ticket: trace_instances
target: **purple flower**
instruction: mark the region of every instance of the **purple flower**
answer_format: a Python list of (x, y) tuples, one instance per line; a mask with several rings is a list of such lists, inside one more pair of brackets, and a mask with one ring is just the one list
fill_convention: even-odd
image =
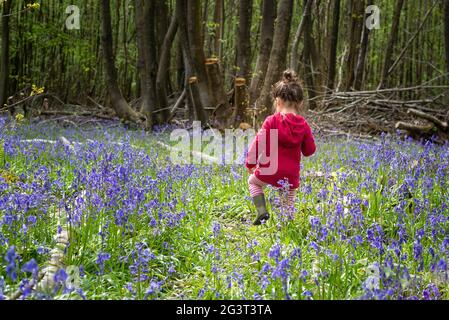
[(33, 277), (33, 278), (37, 278), (39, 269), (37, 262), (36, 263), (35, 259), (32, 259), (26, 263), (25, 264), (22, 268), (22, 271), (32, 273)]
[(96, 262), (96, 263), (100, 268), (100, 275), (104, 274), (104, 270), (105, 262), (109, 260), (110, 260), (111, 257), (109, 253), (106, 253), (100, 252), (97, 257)]
[(280, 258), (281, 254), (281, 246), (278, 244), (274, 244), (271, 248), (269, 252), (269, 258), (273, 259), (277, 261)]
[(11, 246), (8, 250), (6, 255), (5, 258), (7, 264), (6, 268), (6, 272), (12, 281), (16, 281), (17, 277), (17, 264), (18, 256), (15, 251), (15, 247)]

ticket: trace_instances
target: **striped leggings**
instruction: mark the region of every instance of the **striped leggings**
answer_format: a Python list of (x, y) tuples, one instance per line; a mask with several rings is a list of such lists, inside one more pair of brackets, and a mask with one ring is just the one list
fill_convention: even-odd
[[(251, 174), (248, 179), (249, 189), (251, 197), (254, 197), (258, 195), (263, 194), (263, 188), (268, 184), (264, 182), (259, 179), (253, 174)], [(290, 189), (287, 196), (287, 206), (289, 207), (293, 206), (295, 199), (296, 193), (296, 189)]]

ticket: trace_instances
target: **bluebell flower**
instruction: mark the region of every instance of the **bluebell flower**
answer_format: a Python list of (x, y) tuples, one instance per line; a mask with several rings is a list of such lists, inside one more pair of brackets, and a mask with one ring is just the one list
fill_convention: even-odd
[(96, 263), (100, 268), (100, 275), (104, 274), (104, 270), (105, 262), (109, 260), (110, 260), (111, 257), (109, 253), (100, 252), (97, 256)]
[(22, 270), (24, 272), (32, 273), (33, 277), (33, 278), (37, 278), (39, 270), (38, 264), (37, 263), (34, 258), (32, 259), (23, 265)]

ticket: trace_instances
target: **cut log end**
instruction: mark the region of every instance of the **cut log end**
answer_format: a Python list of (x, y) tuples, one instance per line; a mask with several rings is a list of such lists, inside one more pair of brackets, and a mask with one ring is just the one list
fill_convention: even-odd
[(217, 58), (208, 58), (207, 60), (206, 58), (205, 64), (208, 65), (218, 64), (219, 63), (219, 59)]
[(415, 133), (422, 133), (426, 134), (429, 133), (435, 129), (435, 126), (432, 124), (421, 125), (417, 124), (413, 124), (400, 121), (396, 123), (395, 128), (398, 130), (404, 130)]
[(241, 87), (242, 86), (246, 85), (246, 79), (244, 78), (239, 77), (235, 78), (235, 86)]
[(188, 83), (191, 84), (193, 84), (197, 82), (198, 80), (199, 79), (195, 76), (192, 77), (191, 76), (188, 80)]

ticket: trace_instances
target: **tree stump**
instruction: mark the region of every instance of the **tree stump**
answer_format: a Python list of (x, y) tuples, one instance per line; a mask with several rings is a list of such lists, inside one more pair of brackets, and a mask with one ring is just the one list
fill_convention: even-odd
[(207, 76), (209, 85), (211, 90), (214, 102), (214, 111), (212, 112), (213, 124), (216, 127), (222, 130), (231, 125), (232, 121), (229, 116), (231, 112), (231, 107), (228, 100), (228, 96), (224, 88), (224, 85), (219, 63), (219, 59), (215, 58), (208, 58), (205, 63)]
[(240, 123), (244, 122), (248, 122), (248, 116), (247, 111), (249, 104), (249, 96), (247, 90), (246, 79), (242, 78), (236, 78), (234, 84), (234, 113), (233, 115), (234, 127), (238, 127)]

